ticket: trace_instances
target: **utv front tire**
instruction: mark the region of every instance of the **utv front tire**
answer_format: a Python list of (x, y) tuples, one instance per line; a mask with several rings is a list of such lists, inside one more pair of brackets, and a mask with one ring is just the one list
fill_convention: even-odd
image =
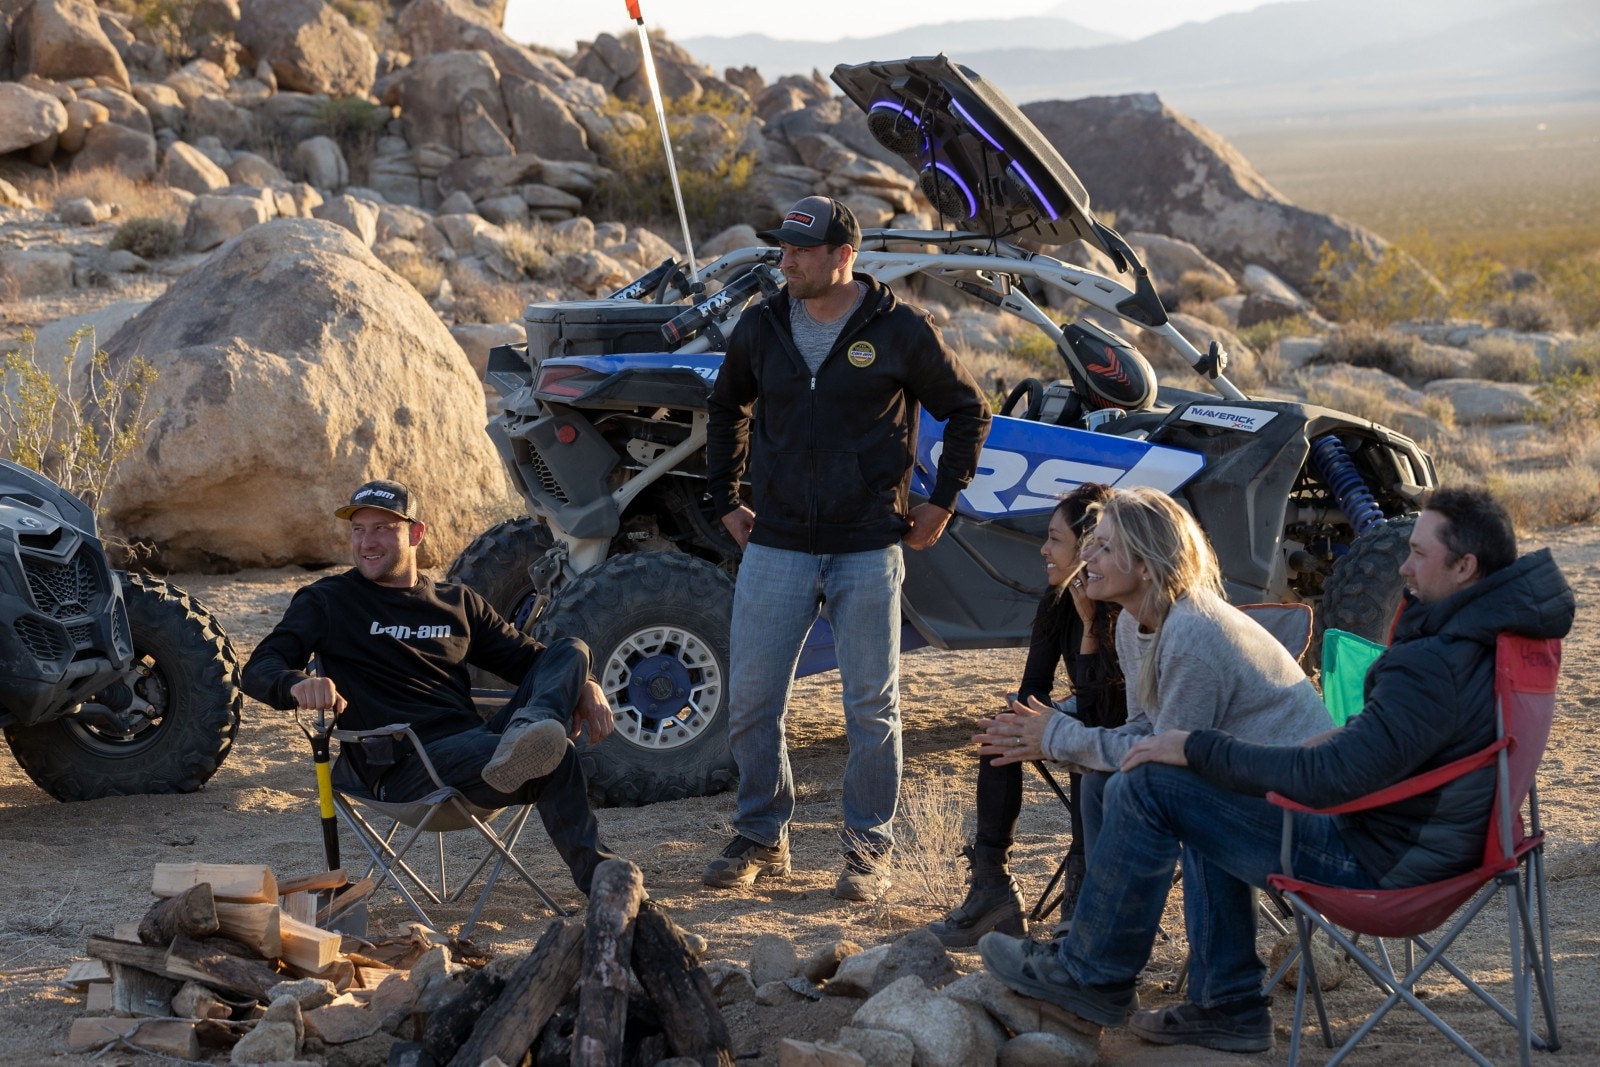
[(1320, 659), (1322, 634), (1328, 629), (1339, 629), (1386, 645), (1392, 623), (1404, 596), (1406, 586), (1398, 571), (1409, 553), (1409, 538), (1415, 522), (1415, 515), (1392, 519), (1358, 538), (1347, 553), (1336, 562), (1324, 591), (1313, 649)]
[(547, 643), (562, 636), (580, 637), (591, 648), (594, 672), (606, 694), (616, 720), (616, 733), (597, 746), (580, 746), (580, 757), (591, 795), (600, 803), (627, 806), (720, 793), (737, 780), (728, 737), (729, 634), (733, 592), (732, 580), (713, 564), (687, 554), (643, 551), (614, 557), (584, 573), (560, 592), (541, 617), (534, 636)]
[(133, 660), (121, 683), (149, 707), (149, 721), (128, 733), (112, 732), (71, 716), (26, 727), (7, 727), (6, 739), (18, 762), (33, 781), (59, 801), (73, 801), (132, 794), (194, 792), (210, 779), (230, 752), (239, 725), (242, 705), (238, 660), (233, 646), (208, 608), (181, 589), (154, 577), (119, 573), (134, 647)]

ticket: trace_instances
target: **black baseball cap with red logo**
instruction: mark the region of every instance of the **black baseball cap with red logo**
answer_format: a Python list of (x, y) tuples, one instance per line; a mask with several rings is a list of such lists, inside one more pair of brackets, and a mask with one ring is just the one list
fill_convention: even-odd
[(849, 245), (858, 251), (861, 246), (861, 232), (858, 221), (850, 208), (840, 201), (827, 196), (809, 196), (797, 202), (787, 213), (781, 226), (776, 229), (763, 232), (760, 236), (776, 241), (802, 247), (812, 247), (822, 245)]
[(410, 489), (397, 481), (387, 480), (373, 480), (362, 485), (353, 493), (348, 504), (336, 510), (335, 515), (341, 519), (350, 519), (354, 513), (364, 508), (375, 508), (388, 511), (408, 521), (417, 521), (420, 509), (415, 497)]

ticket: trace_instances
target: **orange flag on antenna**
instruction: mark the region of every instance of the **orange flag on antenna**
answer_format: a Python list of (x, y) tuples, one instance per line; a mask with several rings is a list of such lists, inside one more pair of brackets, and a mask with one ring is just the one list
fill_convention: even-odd
[(626, 0), (626, 4), (630, 17), (637, 21), (642, 21), (642, 15), (639, 0)]

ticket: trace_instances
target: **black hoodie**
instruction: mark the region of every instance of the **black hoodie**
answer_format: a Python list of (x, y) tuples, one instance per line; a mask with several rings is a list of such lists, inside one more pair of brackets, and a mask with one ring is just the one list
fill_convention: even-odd
[[(1408, 598), (1396, 622), (1391, 645), (1367, 672), (1363, 712), (1318, 745), (1304, 748), (1248, 744), (1218, 731), (1196, 731), (1186, 742), (1187, 761), (1205, 778), (1233, 791), (1260, 796), (1272, 790), (1312, 807), (1333, 807), (1479, 751), (1496, 740), (1493, 690), (1496, 640), (1502, 631), (1538, 638), (1565, 637), (1576, 613), (1574, 595), (1548, 550), (1540, 550), (1442, 600), (1426, 604)], [(1486, 827), (1496, 784), (1492, 764), (1435, 790), (1378, 809), (1338, 816), (1341, 837), (1381, 888), (1403, 888), (1441, 880), (1476, 868), (1482, 862)]]
[(719, 516), (741, 505), (740, 480), (748, 469), (756, 521), (751, 542), (769, 547), (821, 554), (877, 550), (898, 542), (907, 530), (908, 491), (917, 438), (918, 404), (946, 423), (931, 502), (949, 510), (974, 473), (991, 414), (982, 391), (946, 346), (924, 312), (899, 302), (888, 288), (858, 272), (868, 291), (814, 376), (795, 345), (789, 326), (790, 299), (784, 290), (743, 316), (734, 330), (710, 400), (707, 445), (708, 487)]

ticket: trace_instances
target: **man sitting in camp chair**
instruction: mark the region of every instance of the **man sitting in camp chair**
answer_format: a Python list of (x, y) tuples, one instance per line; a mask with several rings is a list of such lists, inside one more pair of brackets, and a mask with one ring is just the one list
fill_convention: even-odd
[[(1368, 672), (1364, 710), (1344, 727), (1294, 746), (1251, 744), (1217, 730), (1169, 731), (1142, 740), (1129, 752), (1106, 792), (1104, 822), (1067, 939), (1044, 945), (991, 932), (978, 944), (987, 968), (1011, 988), (1105, 1025), (1128, 1024), (1140, 1037), (1163, 1044), (1192, 1044), (1236, 1052), (1264, 1051), (1272, 1046), (1273, 1027), (1262, 985), (1266, 969), (1254, 949), (1254, 909), (1204, 904), (1212, 959), (1197, 951), (1191, 965), (1206, 970), (1211, 1000), (1137, 1012), (1136, 981), (1151, 952), (1181, 844), (1197, 851), (1217, 873), (1261, 888), (1279, 870), (1284, 814), (1264, 797), (1271, 790), (1316, 808), (1336, 805), (1477, 752), (1495, 742), (1494, 682), (1496, 638), (1503, 631), (1544, 638), (1565, 636), (1574, 620), (1575, 597), (1547, 549), (1517, 559), (1514, 529), (1504, 508), (1481, 490), (1438, 490), (1428, 499), (1410, 537), (1410, 553), (1400, 571), (1409, 590), (1389, 647)], [(1495, 768), (1488, 766), (1409, 800), (1343, 817), (1295, 813), (1293, 865), (1297, 878), (1343, 888), (1405, 888), (1473, 870), (1482, 862), (1484, 834), (1495, 792)]]
[[(476, 806), (491, 809), (534, 803), (554, 846), (571, 871), (576, 886), (587, 895), (596, 865), (615, 856), (601, 843), (581, 768), (570, 740), (586, 728), (592, 741), (601, 742), (615, 726), (602, 689), (589, 675), (590, 654), (583, 642), (566, 637), (546, 647), (514, 629), (470, 587), (437, 581), (418, 573), (417, 554), (425, 532), (414, 493), (396, 481), (371, 481), (360, 487), (336, 515), (349, 521), (354, 568), (299, 589), (280, 623), (257, 647), (243, 673), (243, 689), (254, 698), (278, 709), (334, 709), (341, 729), (362, 730), (400, 724), (412, 727), (440, 778)], [(436, 789), (421, 760), (402, 739), (373, 752), (345, 745), (339, 756), (379, 800), (404, 802), (421, 798)], [(469, 664), (521, 683), (514, 696), (491, 722), (482, 721), (472, 701)], [(319, 674), (305, 671), (315, 655)]]

